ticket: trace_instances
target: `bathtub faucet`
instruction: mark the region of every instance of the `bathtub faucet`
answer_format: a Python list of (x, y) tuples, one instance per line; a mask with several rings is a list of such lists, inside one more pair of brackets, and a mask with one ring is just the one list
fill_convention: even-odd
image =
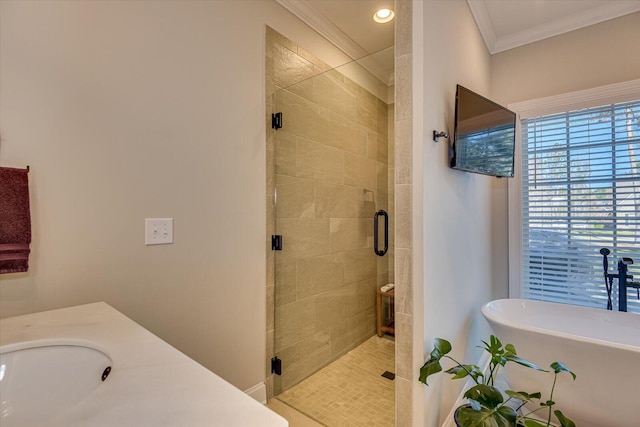
[(640, 282), (634, 282), (632, 275), (628, 274), (628, 265), (634, 264), (632, 258), (623, 258), (618, 262), (618, 273), (619, 295), (619, 311), (627, 311), (627, 287), (635, 288), (638, 293), (638, 297), (640, 300)]
[(611, 294), (613, 283), (613, 278), (618, 279), (618, 310), (625, 312), (627, 311), (627, 292), (628, 288), (635, 288), (638, 294), (638, 299), (640, 299), (640, 282), (633, 282), (633, 275), (628, 274), (628, 265), (633, 265), (633, 259), (624, 257), (619, 260), (618, 265), (618, 274), (608, 273), (608, 261), (607, 257), (610, 253), (610, 250), (606, 248), (602, 248), (600, 252), (603, 256), (603, 263), (605, 283), (608, 294), (608, 302), (607, 309), (612, 310)]

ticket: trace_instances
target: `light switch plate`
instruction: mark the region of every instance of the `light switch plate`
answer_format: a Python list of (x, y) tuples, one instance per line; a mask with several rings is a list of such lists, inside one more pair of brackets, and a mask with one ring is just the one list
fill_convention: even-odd
[(173, 242), (173, 218), (145, 218), (145, 245), (172, 244)]

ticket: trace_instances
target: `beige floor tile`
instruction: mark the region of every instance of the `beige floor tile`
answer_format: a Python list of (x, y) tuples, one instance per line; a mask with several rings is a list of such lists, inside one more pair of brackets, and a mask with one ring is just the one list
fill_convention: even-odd
[(386, 371), (394, 372), (394, 341), (374, 336), (358, 347), (295, 386), (277, 396), (278, 400), (326, 426), (394, 426), (395, 422), (394, 406), (395, 396), (395, 382), (382, 377), (382, 373)]
[(322, 427), (322, 425), (293, 408), (282, 402), (277, 399), (273, 399), (268, 402), (267, 407), (285, 418), (289, 423), (289, 427)]

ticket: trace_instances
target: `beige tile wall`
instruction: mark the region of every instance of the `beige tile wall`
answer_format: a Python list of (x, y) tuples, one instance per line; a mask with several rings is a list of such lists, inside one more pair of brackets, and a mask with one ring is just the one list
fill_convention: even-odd
[(412, 114), (413, 110), (412, 85), (412, 0), (395, 0), (396, 21), (395, 26), (395, 119), (394, 126), (395, 210), (396, 219), (394, 241), (396, 296), (396, 402), (396, 426), (410, 426), (414, 424), (414, 414), (413, 402), (419, 400), (414, 397), (413, 385), (416, 381), (418, 373), (413, 370), (414, 321), (413, 302), (413, 224), (412, 220), (413, 202), (412, 197), (413, 127)]
[[(268, 319), (267, 324), (268, 360), (276, 353), (283, 363), (283, 376), (268, 376), (267, 397), (276, 395), (357, 346), (375, 333), (375, 289), (389, 281), (389, 272), (393, 270), (393, 251), (385, 257), (376, 257), (373, 250), (373, 214), (380, 209), (388, 210), (394, 192), (388, 162), (393, 159), (393, 144), (389, 144), (389, 109), (385, 103), (336, 70), (329, 70), (326, 65), (273, 30), (267, 28), (267, 175), (268, 237), (276, 231), (283, 236), (284, 251), (272, 252), (267, 238), (267, 305)], [(283, 112), (283, 128), (277, 131), (270, 130), (270, 114), (276, 111)]]

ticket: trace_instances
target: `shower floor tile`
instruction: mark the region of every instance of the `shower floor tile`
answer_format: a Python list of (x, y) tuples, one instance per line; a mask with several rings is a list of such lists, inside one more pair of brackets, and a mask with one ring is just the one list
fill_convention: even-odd
[(374, 336), (347, 354), (293, 387), (277, 396), (277, 399), (324, 425), (329, 427), (340, 426), (395, 426), (395, 381), (381, 376), (386, 371), (395, 372), (394, 341)]

